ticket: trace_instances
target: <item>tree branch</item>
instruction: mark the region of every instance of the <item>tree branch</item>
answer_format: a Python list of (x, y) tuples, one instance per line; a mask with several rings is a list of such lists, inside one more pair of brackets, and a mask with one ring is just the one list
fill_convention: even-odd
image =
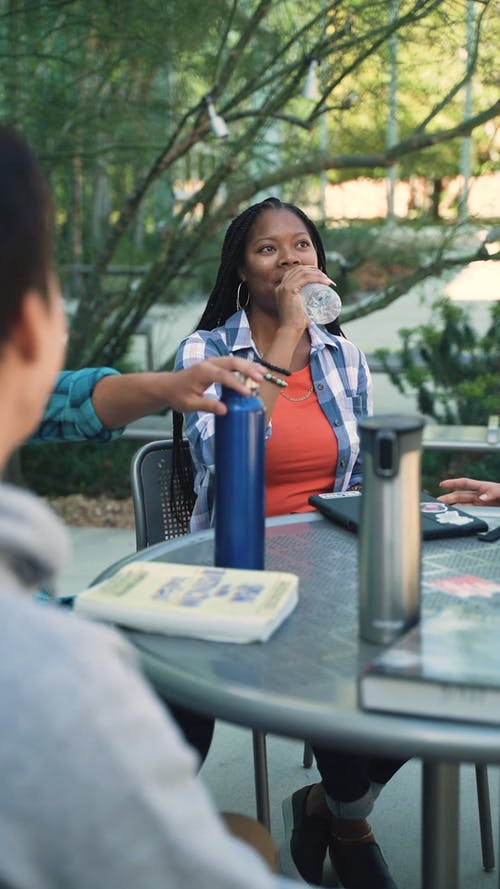
[(409, 291), (413, 286), (426, 279), (433, 276), (439, 277), (445, 270), (459, 266), (465, 267), (472, 262), (489, 260), (494, 261), (500, 261), (500, 252), (490, 255), (485, 252), (482, 244), (479, 249), (469, 256), (445, 256), (440, 253), (429, 263), (419, 268), (412, 274), (394, 284), (390, 285), (382, 291), (372, 295), (352, 305), (347, 306), (342, 308), (342, 324), (358, 319), (385, 308), (394, 302), (403, 294)]
[(473, 51), (467, 61), (465, 74), (432, 109), (420, 124), (416, 127), (416, 132), (424, 131), (430, 122), (452, 100), (463, 87), (471, 77), (476, 67), (478, 57), (479, 41), (483, 16), (485, 15), (488, 3), (486, 2), (483, 9), (480, 13), (476, 25), (476, 30)]

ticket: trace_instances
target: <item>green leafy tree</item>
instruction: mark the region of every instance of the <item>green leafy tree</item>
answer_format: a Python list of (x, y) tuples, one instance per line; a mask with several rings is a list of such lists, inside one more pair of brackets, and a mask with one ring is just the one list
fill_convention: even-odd
[(382, 349), (376, 352), (392, 382), (402, 394), (416, 394), (419, 410), (443, 424), (485, 425), (490, 414), (499, 414), (500, 407), (500, 303), (492, 303), (491, 323), (485, 334), (478, 334), (471, 325), (464, 310), (446, 299), (434, 303), (432, 323), (421, 325), (414, 329), (403, 329), (399, 332), (402, 344), (395, 369), (394, 355)]
[[(0, 14), (0, 50), (4, 69), (0, 92), (5, 117), (19, 123), (46, 162), (55, 192), (60, 257), (66, 292), (72, 297), (72, 325), (68, 360), (71, 366), (102, 362), (114, 363), (126, 353), (130, 336), (155, 302), (176, 303), (186, 294), (186, 284), (229, 219), (256, 196), (278, 190), (305, 206), (322, 170), (336, 176), (357, 174), (384, 175), (389, 167), (458, 145), (460, 137), (482, 131), (500, 108), (490, 70), (492, 46), (498, 31), (494, 0), (478, 0), (476, 52), (469, 61), (481, 90), (473, 115), (464, 120), (460, 91), (463, 85), (463, 65), (453, 57), (448, 65), (428, 48), (463, 42), (463, 4), (452, 0), (400, 0), (395, 17), (387, 16), (387, 0), (316, 0), (305, 7), (295, 0), (240, 2), (236, 0), (208, 0), (204, 5), (187, 0), (106, 0), (47, 0), (43, 3), (17, 3), (7, 0)], [(385, 145), (388, 45), (394, 33), (398, 35), (399, 93), (399, 137), (389, 149)], [(302, 87), (313, 58), (320, 64), (319, 97), (310, 103), (302, 95)], [(230, 131), (225, 141), (213, 138), (206, 97), (210, 96)], [(421, 274), (435, 273), (442, 256), (436, 256)], [(393, 300), (401, 293), (396, 286), (378, 299)], [(327, 142), (319, 138), (319, 121), (326, 120)], [(367, 301), (358, 311), (371, 311), (375, 306)]]
[[(397, 356), (386, 350), (377, 350), (376, 355), (394, 385), (402, 394), (416, 396), (419, 410), (439, 423), (486, 426), (489, 416), (500, 414), (500, 303), (492, 303), (490, 326), (484, 334), (479, 334), (470, 324), (465, 310), (447, 300), (435, 302), (432, 323), (421, 325), (413, 330), (403, 329), (399, 332), (402, 346)], [(466, 477), (500, 479), (500, 455), (483, 453), (423, 451), (423, 487), (434, 494), (439, 494), (438, 481), (444, 477)]]

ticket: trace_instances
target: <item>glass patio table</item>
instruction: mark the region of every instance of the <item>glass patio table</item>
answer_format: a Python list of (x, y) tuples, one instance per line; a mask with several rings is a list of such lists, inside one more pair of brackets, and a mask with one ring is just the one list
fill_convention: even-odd
[[(291, 571), (300, 575), (299, 605), (267, 642), (247, 644), (217, 643), (132, 631), (125, 632), (139, 654), (144, 671), (155, 688), (170, 701), (200, 712), (258, 730), (369, 754), (422, 759), (423, 765), (422, 885), (427, 889), (457, 889), (458, 881), (458, 773), (460, 762), (500, 764), (500, 726), (467, 722), (393, 715), (365, 711), (358, 705), (358, 677), (364, 665), (381, 649), (359, 641), (357, 610), (357, 536), (314, 513), (270, 519), (266, 524), (266, 568)], [(443, 595), (433, 582), (462, 574), (500, 582), (500, 543), (481, 543), (474, 536), (423, 542), (423, 612), (439, 609)], [(203, 531), (155, 545), (121, 560), (95, 579), (99, 581), (133, 559), (208, 565), (213, 564), (214, 532)], [(493, 526), (500, 524), (500, 509), (473, 509)]]

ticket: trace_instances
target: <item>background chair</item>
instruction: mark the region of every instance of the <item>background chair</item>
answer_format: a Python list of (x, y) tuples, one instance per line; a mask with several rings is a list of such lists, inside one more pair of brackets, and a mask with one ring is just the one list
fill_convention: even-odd
[(193, 488), (194, 476), (188, 442), (183, 441), (181, 471), (192, 493), (187, 499), (183, 495), (178, 479), (173, 481), (172, 471), (173, 439), (152, 441), (139, 449), (133, 457), (131, 467), (131, 488), (134, 511), (137, 549), (141, 549), (159, 542), (177, 537), (189, 532), (189, 522), (196, 498)]
[[(173, 439), (166, 439), (148, 443), (139, 449), (132, 460), (131, 469), (131, 485), (135, 519), (137, 549), (141, 549), (159, 542), (177, 537), (189, 532), (189, 522), (196, 497), (193, 490), (194, 474), (188, 442), (183, 440), (181, 472), (186, 482), (186, 488), (193, 493), (186, 498), (182, 493), (178, 480), (172, 481), (172, 467)], [(479, 815), (483, 867), (486, 872), (494, 869), (495, 862), (487, 766), (476, 764), (475, 768)], [(265, 733), (253, 730), (253, 743), (254, 771), (257, 816), (259, 821), (270, 829), (269, 790)], [(311, 745), (307, 741), (304, 745), (303, 764), (306, 769), (312, 766), (313, 758)]]
[[(177, 537), (189, 532), (189, 522), (196, 497), (193, 490), (194, 476), (188, 441), (183, 441), (181, 473), (193, 494), (186, 498), (177, 479), (173, 480), (172, 472), (173, 440), (167, 439), (148, 443), (139, 449), (133, 458), (131, 466), (131, 485), (136, 531), (136, 545), (138, 550), (162, 541)], [(257, 819), (269, 829), (270, 817), (266, 740), (264, 732), (252, 731)]]

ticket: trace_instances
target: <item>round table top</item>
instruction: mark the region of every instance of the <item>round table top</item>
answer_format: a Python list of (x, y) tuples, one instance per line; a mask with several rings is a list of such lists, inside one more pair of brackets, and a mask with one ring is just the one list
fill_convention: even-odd
[[(417, 756), (429, 760), (500, 762), (500, 726), (369, 712), (358, 706), (358, 677), (364, 666), (381, 649), (359, 641), (357, 610), (357, 537), (314, 513), (268, 520), (266, 534), (266, 568), (289, 571), (300, 575), (299, 602), (295, 610), (265, 643), (238, 644), (209, 642), (131, 631), (126, 634), (139, 653), (143, 667), (154, 686), (172, 702), (233, 722), (257, 729), (354, 750), (403, 757)], [(475, 537), (423, 542), (423, 613), (441, 607), (445, 594), (433, 585), (436, 579), (470, 574), (497, 581), (500, 576), (500, 544), (479, 543)], [(111, 567), (98, 579), (104, 579), (132, 558), (204, 565), (213, 564), (214, 532), (204, 531), (161, 543), (133, 555)], [(500, 518), (500, 510), (495, 511), (495, 522)]]

